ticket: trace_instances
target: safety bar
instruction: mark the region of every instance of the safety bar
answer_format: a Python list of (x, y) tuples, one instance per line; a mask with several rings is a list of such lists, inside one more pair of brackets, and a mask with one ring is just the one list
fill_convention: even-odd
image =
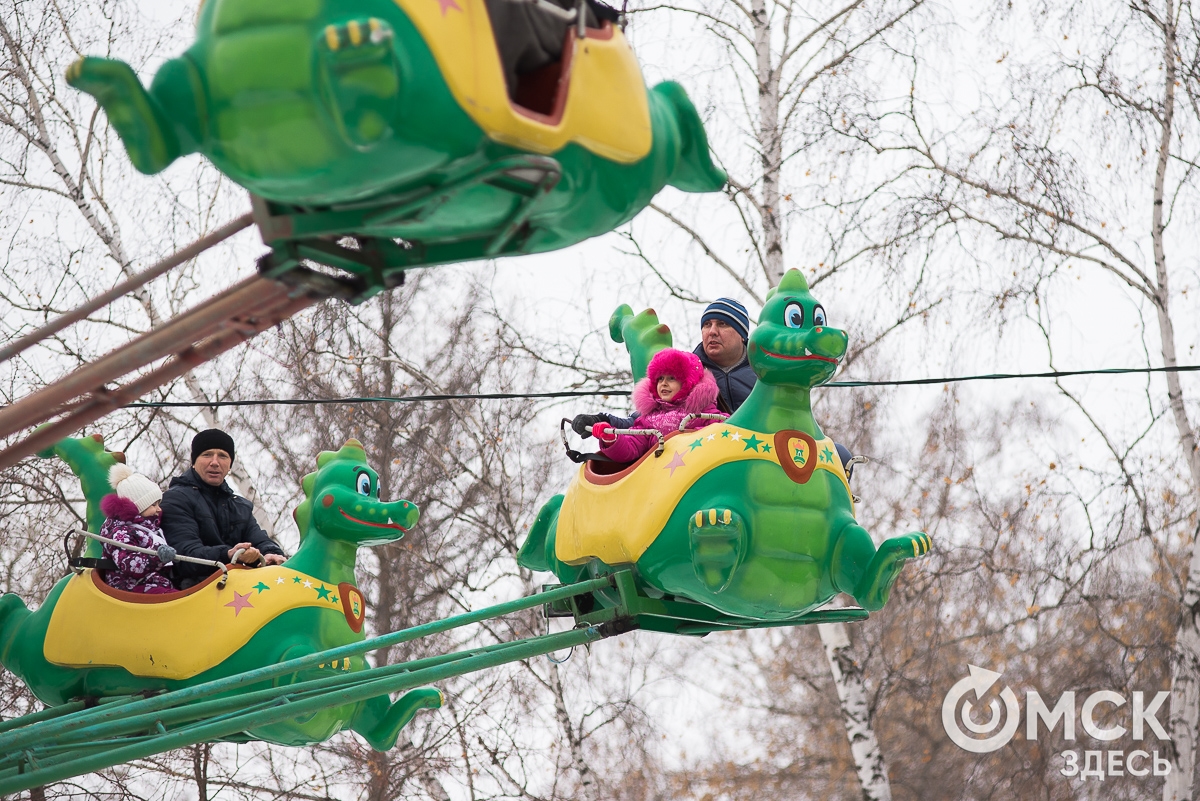
[[(72, 529), (70, 533), (78, 534), (123, 549), (150, 555), (160, 556), (158, 550), (123, 543), (89, 532)], [(163, 560), (168, 564), (177, 561), (192, 563), (219, 568), (223, 574), (217, 585), (219, 589), (224, 587), (228, 579), (228, 566), (218, 561), (201, 559), (176, 554), (169, 560)], [(240, 548), (233, 556), (235, 562), (245, 550)]]
[[(853, 457), (844, 465), (847, 481), (851, 479), (854, 467), (859, 464), (866, 464), (870, 463), (870, 459), (866, 456), (858, 455)], [(851, 492), (852, 501), (856, 504), (861, 504), (862, 498)]]
[[(614, 428), (613, 433), (619, 436), (626, 435), (642, 435), (656, 437), (658, 445), (655, 449), (655, 458), (662, 455), (665, 445), (665, 438), (661, 432), (655, 429), (618, 429)], [(569, 456), (578, 452), (573, 450), (567, 437), (567, 428), (572, 420), (568, 418), (562, 418), (560, 425), (560, 437)]]
[(717, 421), (723, 421), (727, 419), (727, 416), (722, 414), (700, 413), (692, 413), (684, 417), (681, 421), (678, 430), (682, 431), (686, 431), (691, 422), (698, 419)]
[(613, 428), (612, 433), (618, 436), (652, 436), (657, 438), (657, 444), (654, 454), (656, 458), (662, 455), (665, 445), (665, 438), (663, 434), (656, 429), (617, 429)]

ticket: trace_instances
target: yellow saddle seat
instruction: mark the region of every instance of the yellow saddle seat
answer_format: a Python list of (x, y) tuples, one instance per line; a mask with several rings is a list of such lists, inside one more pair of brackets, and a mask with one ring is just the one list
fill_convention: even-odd
[(565, 93), (551, 115), (520, 110), (510, 101), (494, 36), (484, 0), (394, 0), (410, 18), (430, 48), (442, 74), (459, 106), (495, 141), (525, 150), (550, 155), (573, 142), (598, 155), (619, 163), (633, 163), (645, 158), (653, 146), (648, 95), (638, 62), (622, 32), (607, 22), (601, 30), (589, 29), (587, 37), (581, 40), (572, 35), (563, 56)]
[(635, 563), (657, 538), (687, 492), (702, 477), (720, 465), (747, 460), (761, 460), (775, 463), (797, 483), (806, 483), (815, 470), (825, 470), (837, 476), (852, 499), (846, 477), (832, 439), (817, 440), (799, 431), (782, 431), (771, 435), (718, 422), (699, 430), (670, 435), (661, 456), (655, 457), (652, 450), (630, 467), (612, 476), (599, 475), (585, 462), (567, 489), (559, 514), (555, 539), (555, 557), (568, 564), (581, 564), (594, 557), (609, 565)]
[(70, 579), (60, 596), (49, 623), (43, 651), (48, 662), (67, 667), (121, 666), (135, 676), (179, 680), (195, 676), (221, 663), (250, 640), (267, 623), (287, 611), (307, 607), (329, 608), (345, 614), (349, 625), (363, 616), (363, 596), (350, 584), (330, 584), (283, 566), (268, 566), (256, 570), (231, 568), (226, 586), (218, 588), (218, 575), (189, 590), (169, 595), (146, 595), (115, 590), (104, 584), (94, 570), (86, 570)]

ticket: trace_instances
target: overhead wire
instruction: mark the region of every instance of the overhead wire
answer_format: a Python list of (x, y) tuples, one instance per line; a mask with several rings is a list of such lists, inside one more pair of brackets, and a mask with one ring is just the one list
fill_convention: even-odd
[[(414, 403), (461, 400), (529, 400), (589, 397), (623, 397), (632, 395), (630, 390), (597, 389), (523, 393), (501, 393), (428, 394), (399, 396), (363, 396), (313, 399), (287, 398), (211, 401), (144, 401), (125, 404), (121, 408), (200, 408), (319, 405), (338, 404), (354, 405), (369, 403)], [(958, 376), (887, 380), (847, 380), (831, 382), (820, 386), (838, 388), (908, 386), (1006, 380), (1059, 378), (1100, 375), (1144, 375), (1175, 372), (1179, 373), (1200, 371), (1200, 365), (1179, 365), (1172, 367), (1109, 368), (1028, 373), (994, 373)]]

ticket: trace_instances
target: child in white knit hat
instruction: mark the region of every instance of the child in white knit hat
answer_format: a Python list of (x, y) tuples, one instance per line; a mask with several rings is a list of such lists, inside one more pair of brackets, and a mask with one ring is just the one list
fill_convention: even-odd
[[(107, 516), (99, 535), (118, 542), (156, 550), (167, 545), (160, 525), (162, 492), (154, 482), (123, 464), (116, 464), (109, 471), (109, 483), (116, 492), (101, 499), (101, 511)], [(116, 570), (106, 571), (105, 582), (112, 588), (130, 592), (153, 594), (174, 592), (174, 588), (167, 574), (170, 568), (159, 556), (133, 551), (104, 542), (102, 555), (116, 564)]]

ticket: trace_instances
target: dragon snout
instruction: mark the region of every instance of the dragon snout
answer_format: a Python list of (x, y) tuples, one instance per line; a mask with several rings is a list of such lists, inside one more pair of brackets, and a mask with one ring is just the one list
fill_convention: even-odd
[(825, 327), (813, 329), (807, 337), (807, 347), (813, 354), (830, 359), (840, 359), (846, 352), (848, 345), (848, 336), (844, 331), (837, 329)]
[(414, 503), (405, 500), (401, 500), (386, 505), (387, 514), (391, 521), (407, 530), (411, 530), (417, 523), (420, 517), (420, 510)]

